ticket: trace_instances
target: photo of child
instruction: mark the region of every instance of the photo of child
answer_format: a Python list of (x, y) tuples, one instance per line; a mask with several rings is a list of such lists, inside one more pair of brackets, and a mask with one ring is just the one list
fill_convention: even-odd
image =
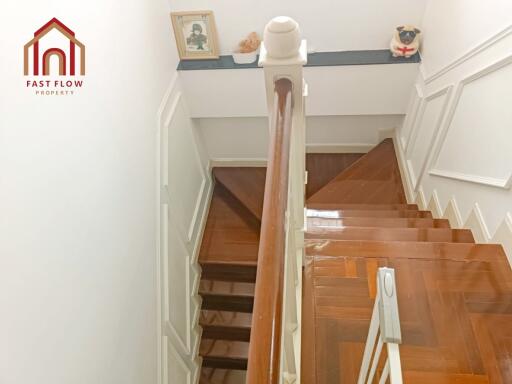
[(195, 60), (200, 59), (213, 59), (219, 57), (218, 50), (217, 34), (213, 12), (209, 11), (186, 11), (184, 12), (173, 12), (171, 15), (178, 50), (181, 59)]
[(208, 37), (203, 33), (206, 29), (206, 24), (202, 21), (192, 21), (194, 22), (184, 23), (184, 26), (188, 33), (186, 40), (187, 51), (208, 51)]

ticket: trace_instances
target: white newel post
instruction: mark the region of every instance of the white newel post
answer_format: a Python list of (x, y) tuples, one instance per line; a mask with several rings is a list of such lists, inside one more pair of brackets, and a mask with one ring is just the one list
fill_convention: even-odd
[(305, 204), (304, 200), (306, 176), (305, 163), (305, 98), (307, 91), (307, 87), (303, 77), (303, 66), (307, 61), (307, 51), (306, 40), (301, 40), (299, 26), (294, 20), (288, 17), (281, 16), (273, 19), (265, 26), (264, 39), (261, 47), (259, 63), (264, 69), (269, 117), (273, 114), (275, 91), (275, 81), (282, 78), (288, 78), (292, 83), (292, 123), (290, 153), (286, 234), (285, 271), (284, 281), (283, 316), (281, 371), (281, 383), (300, 383), (301, 333), (302, 270), (304, 255), (304, 212)]

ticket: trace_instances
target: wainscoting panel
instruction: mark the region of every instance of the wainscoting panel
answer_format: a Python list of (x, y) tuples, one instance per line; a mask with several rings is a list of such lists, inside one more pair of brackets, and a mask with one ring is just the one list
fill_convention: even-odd
[(168, 376), (167, 378), (167, 383), (172, 384), (176, 383), (185, 384), (192, 384), (192, 371), (186, 363), (182, 358), (175, 350), (171, 343), (167, 343), (167, 352), (166, 371)]
[(159, 126), (158, 183), (159, 219), (157, 224), (159, 236), (159, 253), (157, 262), (159, 277), (159, 326), (160, 354), (159, 358), (160, 372), (159, 383), (166, 384), (182, 383), (191, 384), (197, 382), (200, 360), (197, 355), (200, 338), (200, 328), (198, 324), (198, 317), (200, 302), (197, 295), (200, 268), (197, 262), (203, 230), (207, 215), (212, 188), (212, 181), (207, 170), (207, 157), (195, 133), (195, 127), (183, 98), (179, 81), (173, 79), (160, 107), (158, 122)]
[(449, 121), (443, 133), (444, 139), (435, 154), (434, 166), (430, 173), (440, 176), (498, 187), (509, 188), (512, 174), (512, 154), (510, 138), (512, 123), (512, 108), (504, 107), (504, 100), (510, 99), (510, 92), (512, 81), (512, 54), (505, 58), (462, 80), (451, 108)]
[(207, 177), (202, 167), (193, 132), (193, 127), (192, 122), (188, 115), (182, 99), (178, 93), (176, 107), (168, 122), (167, 126), (169, 130), (168, 153), (169, 158), (168, 163), (169, 197), (172, 212), (178, 216), (178, 222), (181, 228), (186, 234), (188, 242), (192, 241), (193, 234), (198, 222), (198, 215), (200, 211), (201, 203), (205, 190), (207, 181)]
[(408, 112), (404, 120), (400, 134), (400, 142), (404, 151), (406, 150), (410, 142), (414, 125), (423, 100), (423, 93), (419, 84), (415, 84), (413, 94), (410, 102)]
[(407, 148), (407, 152), (408, 169), (412, 170), (412, 179), (415, 190), (423, 173), (430, 153), (438, 132), (444, 113), (451, 88), (451, 86), (448, 86), (427, 96), (419, 113), (418, 118), (413, 128), (412, 136), (412, 141)]

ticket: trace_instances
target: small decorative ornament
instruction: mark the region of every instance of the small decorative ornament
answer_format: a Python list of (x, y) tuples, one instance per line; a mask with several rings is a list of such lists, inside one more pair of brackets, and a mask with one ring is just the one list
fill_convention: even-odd
[(393, 57), (404, 57), (408, 58), (412, 56), (417, 53), (419, 48), (420, 42), (420, 38), (419, 36), (421, 32), (418, 28), (410, 25), (405, 25), (397, 27), (393, 37), (390, 44), (390, 49)]
[(188, 60), (193, 59), (215, 59), (219, 57), (218, 50), (217, 36), (214, 18), (212, 11), (192, 11), (188, 12), (172, 12), (171, 17), (180, 59)]
[(238, 46), (233, 53), (233, 59), (235, 63), (240, 64), (245, 64), (252, 63), (256, 61), (261, 41), (257, 33), (252, 31), (247, 37), (247, 38), (241, 41)]

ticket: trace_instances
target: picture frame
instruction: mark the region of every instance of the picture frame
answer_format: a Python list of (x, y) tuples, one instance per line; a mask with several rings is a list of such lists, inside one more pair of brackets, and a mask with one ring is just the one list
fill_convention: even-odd
[(215, 59), (219, 58), (217, 31), (215, 24), (214, 16), (212, 11), (183, 11), (181, 12), (172, 12), (171, 17), (180, 59), (187, 60)]

